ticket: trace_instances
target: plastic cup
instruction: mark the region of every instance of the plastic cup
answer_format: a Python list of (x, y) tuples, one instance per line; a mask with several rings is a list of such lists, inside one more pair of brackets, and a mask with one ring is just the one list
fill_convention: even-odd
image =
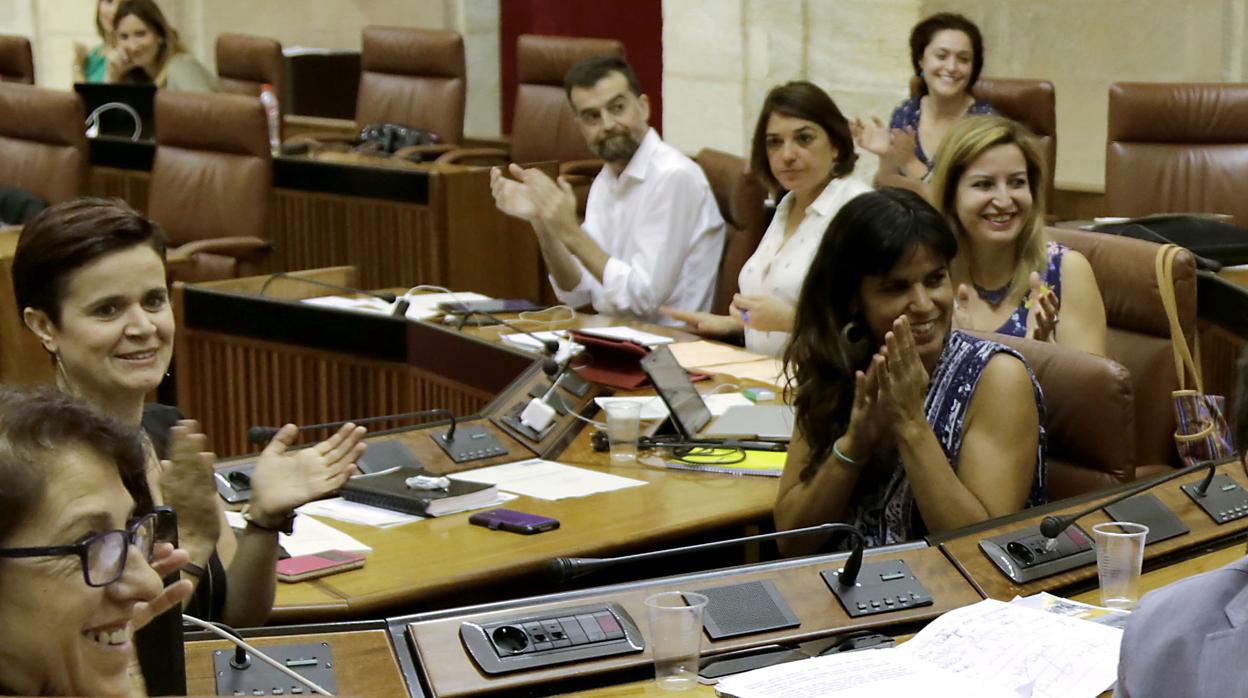
[(1140, 579), (1145, 542), (1149, 529), (1146, 525), (1128, 522), (1110, 522), (1096, 525), (1092, 528), (1097, 556), (1098, 572), (1102, 607), (1127, 610), (1132, 609), (1140, 598)]
[(657, 687), (664, 691), (685, 691), (698, 685), (699, 658), (703, 629), (702, 614), (708, 600), (703, 594), (676, 592), (656, 593), (644, 600), (648, 610), (650, 629), (650, 646), (655, 666), (655, 676)]
[(606, 408), (607, 416), (607, 429), (610, 447), (610, 458), (613, 463), (627, 463), (636, 461), (640, 426), (640, 418), (641, 404), (634, 402), (620, 402), (611, 404)]

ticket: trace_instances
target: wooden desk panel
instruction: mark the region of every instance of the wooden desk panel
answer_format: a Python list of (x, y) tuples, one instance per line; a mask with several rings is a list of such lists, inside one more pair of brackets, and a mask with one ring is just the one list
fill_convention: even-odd
[[(335, 695), (374, 698), (401, 698), (409, 695), (386, 630), (377, 629), (346, 632), (270, 637), (248, 638), (248, 643), (262, 648), (273, 645), (330, 642), (338, 689)], [(212, 655), (213, 650), (226, 649), (233, 651), (233, 644), (220, 640), (187, 642), (186, 647), (187, 689), (188, 695), (212, 696), (216, 694)]]
[(151, 177), (150, 172), (101, 166), (92, 166), (90, 172), (87, 193), (92, 196), (122, 199), (138, 212), (147, 212)]
[(408, 628), (421, 671), (437, 696), (468, 696), (503, 691), (516, 691), (572, 678), (646, 668), (653, 660), (648, 650), (641, 653), (489, 677), (478, 670), (464, 650), (458, 634), (461, 621), (485, 622), (535, 614), (554, 609), (608, 601), (619, 603), (637, 623), (644, 637), (649, 635), (644, 598), (656, 592), (671, 590), (691, 590), (771, 578), (802, 623), (801, 627), (717, 641), (703, 640), (703, 656), (781, 641), (798, 642), (851, 630), (883, 628), (925, 622), (948, 610), (977, 602), (981, 598), (958, 572), (934, 547), (866, 558), (906, 560), (937, 602), (933, 606), (850, 620), (817, 572), (840, 567), (841, 561), (824, 559), (776, 564), (711, 573), (678, 579), (659, 580), (617, 587), (608, 587), (562, 600), (536, 599), (530, 604), (510, 604), (507, 609), (465, 614), (411, 623)]
[[(977, 546), (982, 539), (1040, 524), (1045, 515), (1035, 515), (944, 542), (940, 547), (988, 597), (1008, 601), (1016, 595), (1029, 595), (1043, 591), (1058, 593), (1076, 584), (1095, 579), (1097, 573), (1095, 562), (1073, 570), (1022, 585), (1016, 585), (999, 571)], [(1178, 489), (1181, 484), (1200, 481), (1205, 475), (1201, 472), (1160, 485), (1149, 490), (1191, 529), (1187, 534), (1147, 546), (1145, 550), (1145, 567), (1152, 560), (1248, 531), (1248, 518), (1217, 526), (1190, 498)], [(1232, 477), (1242, 488), (1245, 484), (1245, 477), (1238, 463), (1218, 465), (1218, 472)], [(1092, 525), (1110, 520), (1103, 510), (1099, 510), (1078, 521), (1077, 525), (1089, 532)], [(1052, 513), (1072, 513), (1086, 508), (1098, 500), (1094, 499)]]
[(52, 383), (55, 379), (55, 374), (50, 356), (32, 332), (28, 330), (18, 315), (11, 274), (13, 257), (17, 242), (20, 236), (21, 227), (0, 228), (0, 382), (11, 385)]

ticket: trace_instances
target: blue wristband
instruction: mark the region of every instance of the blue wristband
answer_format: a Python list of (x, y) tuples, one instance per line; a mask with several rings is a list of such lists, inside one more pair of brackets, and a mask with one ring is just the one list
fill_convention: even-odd
[(832, 445), (832, 451), (835, 458), (845, 464), (853, 466), (858, 465), (860, 461), (853, 460), (840, 451), (836, 444), (835, 440)]

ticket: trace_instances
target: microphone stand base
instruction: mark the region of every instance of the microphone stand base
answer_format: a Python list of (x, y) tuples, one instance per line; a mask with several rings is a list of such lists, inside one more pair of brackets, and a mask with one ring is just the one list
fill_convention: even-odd
[(863, 564), (855, 584), (849, 586), (840, 584), (838, 576), (840, 570), (823, 570), (820, 574), (831, 591), (836, 595), (849, 617), (854, 618), (905, 609), (933, 605), (933, 596), (920, 582), (904, 561), (898, 559), (878, 562), (868, 562)]
[(1231, 522), (1248, 516), (1248, 492), (1231, 478), (1223, 473), (1214, 476), (1207, 491), (1203, 496), (1198, 493), (1196, 483), (1183, 484), (1180, 489), (1186, 494), (1219, 525)]

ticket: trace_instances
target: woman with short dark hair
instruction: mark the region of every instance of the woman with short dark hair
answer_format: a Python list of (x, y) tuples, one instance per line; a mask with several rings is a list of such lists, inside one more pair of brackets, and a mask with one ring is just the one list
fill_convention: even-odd
[(225, 521), (223, 505), (213, 482), (213, 457), (195, 421), (180, 421), (174, 407), (144, 406), (145, 397), (162, 382), (170, 364), (175, 326), (168, 294), (164, 256), (166, 235), (161, 228), (120, 201), (88, 198), (59, 204), (43, 211), (22, 230), (12, 264), (12, 279), (20, 315), (55, 361), (58, 386), (100, 407), (123, 423), (147, 429), (147, 476), (153, 496), (178, 510), (180, 543), (190, 552), (192, 564), (183, 569), (197, 582), (195, 615), (242, 626), (262, 625), (271, 610), (274, 594), (278, 531), (290, 529), (296, 507), (336, 491), (351, 473), (362, 450), (364, 429), (350, 424), (313, 448), (287, 452), (299, 437), (295, 425), (285, 425), (260, 455), (251, 482), (251, 501), (243, 513), (249, 524), (237, 539)]
[[(958, 243), (941, 215), (915, 192), (892, 188), (860, 195), (846, 204), (832, 221), (807, 274), (796, 309), (792, 339), (785, 354), (796, 411), (796, 427), (781, 480), (774, 515), (777, 529), (790, 529), (830, 522), (850, 522), (872, 546), (906, 541), (1012, 513), (1045, 500), (1043, 409), (1040, 388), (1020, 355), (1005, 346), (952, 330), (953, 293), (948, 270)], [(780, 542), (786, 555), (817, 551), (823, 542), (804, 537)]]
[(844, 203), (870, 188), (850, 176), (857, 158), (848, 122), (828, 94), (812, 83), (797, 80), (771, 89), (765, 100), (755, 129), (751, 151), (751, 171), (774, 193), (783, 195), (773, 219), (755, 251), (741, 269), (738, 279), (739, 288), (727, 316), (667, 309), (662, 312), (686, 323), (700, 334), (724, 339), (743, 336), (747, 350), (778, 356), (783, 353), (792, 324), (793, 308), (808, 268), (828, 223)]
[(859, 146), (879, 156), (880, 162), (875, 181), (878, 186), (901, 186), (926, 194), (923, 182), (934, 167), (937, 154), (948, 130), (957, 120), (965, 116), (995, 113), (988, 102), (977, 99), (970, 93), (983, 67), (983, 39), (978, 27), (963, 15), (951, 13), (938, 13), (919, 22), (912, 30), (909, 41), (912, 67), (919, 81), (918, 94), (905, 100), (894, 109), (887, 129), (876, 117), (870, 125), (857, 118), (853, 123), (855, 137)]

